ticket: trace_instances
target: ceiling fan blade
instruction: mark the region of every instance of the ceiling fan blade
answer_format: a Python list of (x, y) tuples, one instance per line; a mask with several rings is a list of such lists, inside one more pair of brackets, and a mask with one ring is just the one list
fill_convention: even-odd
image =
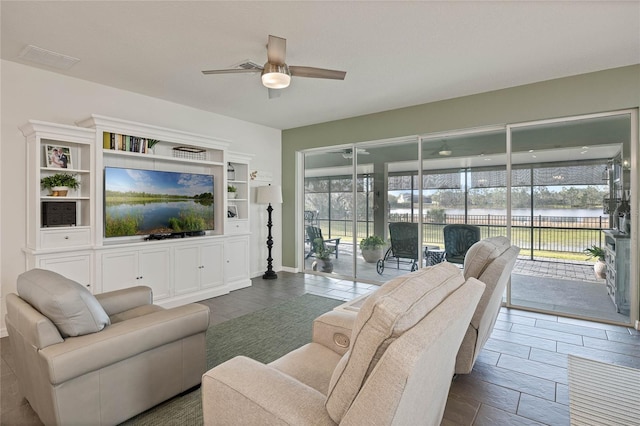
[(278, 89), (268, 89), (268, 95), (269, 99), (278, 98), (279, 98), (282, 92), (282, 90)]
[(208, 70), (203, 70), (202, 73), (206, 75), (215, 74), (221, 74), (242, 73), (252, 73), (261, 72), (262, 70), (261, 68), (249, 69), (245, 69), (235, 68), (234, 69), (230, 69)]
[(286, 39), (277, 36), (269, 35), (267, 50), (268, 62), (275, 65), (281, 65), (285, 64), (286, 48)]
[(299, 66), (288, 66), (292, 76), (302, 77), (317, 78), (344, 80), (346, 75), (346, 71), (341, 71), (318, 68), (313, 67)]

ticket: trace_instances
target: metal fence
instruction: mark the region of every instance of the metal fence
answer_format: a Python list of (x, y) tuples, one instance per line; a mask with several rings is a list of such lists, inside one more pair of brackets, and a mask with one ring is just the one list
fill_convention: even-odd
[[(608, 228), (609, 222), (608, 216), (583, 217), (549, 216), (511, 216), (511, 242), (521, 248), (521, 255), (529, 255), (532, 259), (541, 252), (547, 252), (584, 254), (584, 249), (594, 245), (603, 246), (603, 235), (601, 231)], [(426, 213), (423, 217), (423, 244), (444, 246), (443, 229), (447, 224), (464, 223), (480, 226), (482, 238), (497, 236), (506, 236), (507, 215), (467, 215), (465, 220), (465, 215), (455, 215), (445, 214), (436, 221)], [(345, 237), (352, 238), (352, 220), (333, 220), (318, 218), (318, 224), (321, 228), (325, 238)], [(372, 221), (357, 221), (356, 240), (372, 235), (374, 227)], [(418, 222), (418, 215), (406, 213), (390, 214), (388, 222)]]

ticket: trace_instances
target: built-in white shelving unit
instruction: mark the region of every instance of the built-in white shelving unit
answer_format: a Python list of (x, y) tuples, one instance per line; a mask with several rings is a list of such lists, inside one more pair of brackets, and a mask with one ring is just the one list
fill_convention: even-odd
[[(138, 285), (147, 285), (153, 288), (154, 299), (161, 305), (174, 306), (223, 294), (235, 289), (250, 285), (249, 260), (249, 156), (238, 153), (228, 154), (229, 141), (197, 134), (97, 115), (93, 115), (76, 126), (30, 121), (22, 129), (27, 141), (27, 206), (28, 222), (25, 249), (27, 256), (27, 269), (38, 267), (53, 270), (82, 283), (97, 293)], [(213, 178), (213, 226), (201, 233), (179, 233), (178, 238), (150, 240), (147, 235), (129, 235), (110, 237), (105, 236), (105, 217), (104, 176), (106, 167), (183, 173), (193, 175), (205, 175)], [(79, 189), (68, 193), (65, 197), (53, 196), (40, 188), (40, 178), (62, 171), (47, 161), (53, 147), (64, 149), (69, 161), (66, 172), (75, 175), (80, 182)], [(44, 216), (45, 210), (63, 214), (62, 222), (53, 222)], [(240, 196), (232, 201), (227, 199), (228, 184), (236, 186)], [(231, 163), (238, 169), (237, 177), (228, 183), (227, 168)], [(236, 213), (235, 221), (227, 217), (230, 205)]]

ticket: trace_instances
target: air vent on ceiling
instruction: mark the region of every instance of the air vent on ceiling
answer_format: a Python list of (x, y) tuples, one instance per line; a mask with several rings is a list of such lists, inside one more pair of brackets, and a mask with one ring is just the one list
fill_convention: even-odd
[(43, 65), (65, 70), (70, 68), (81, 60), (80, 59), (58, 53), (32, 45), (28, 45), (20, 52), (19, 57), (25, 60)]

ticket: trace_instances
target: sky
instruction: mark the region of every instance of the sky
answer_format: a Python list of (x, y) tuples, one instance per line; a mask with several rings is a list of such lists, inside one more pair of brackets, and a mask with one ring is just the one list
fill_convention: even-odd
[(185, 195), (192, 196), (208, 192), (213, 194), (213, 176), (208, 175), (160, 171), (105, 167), (105, 190), (109, 191), (126, 192), (143, 192), (151, 194)]

